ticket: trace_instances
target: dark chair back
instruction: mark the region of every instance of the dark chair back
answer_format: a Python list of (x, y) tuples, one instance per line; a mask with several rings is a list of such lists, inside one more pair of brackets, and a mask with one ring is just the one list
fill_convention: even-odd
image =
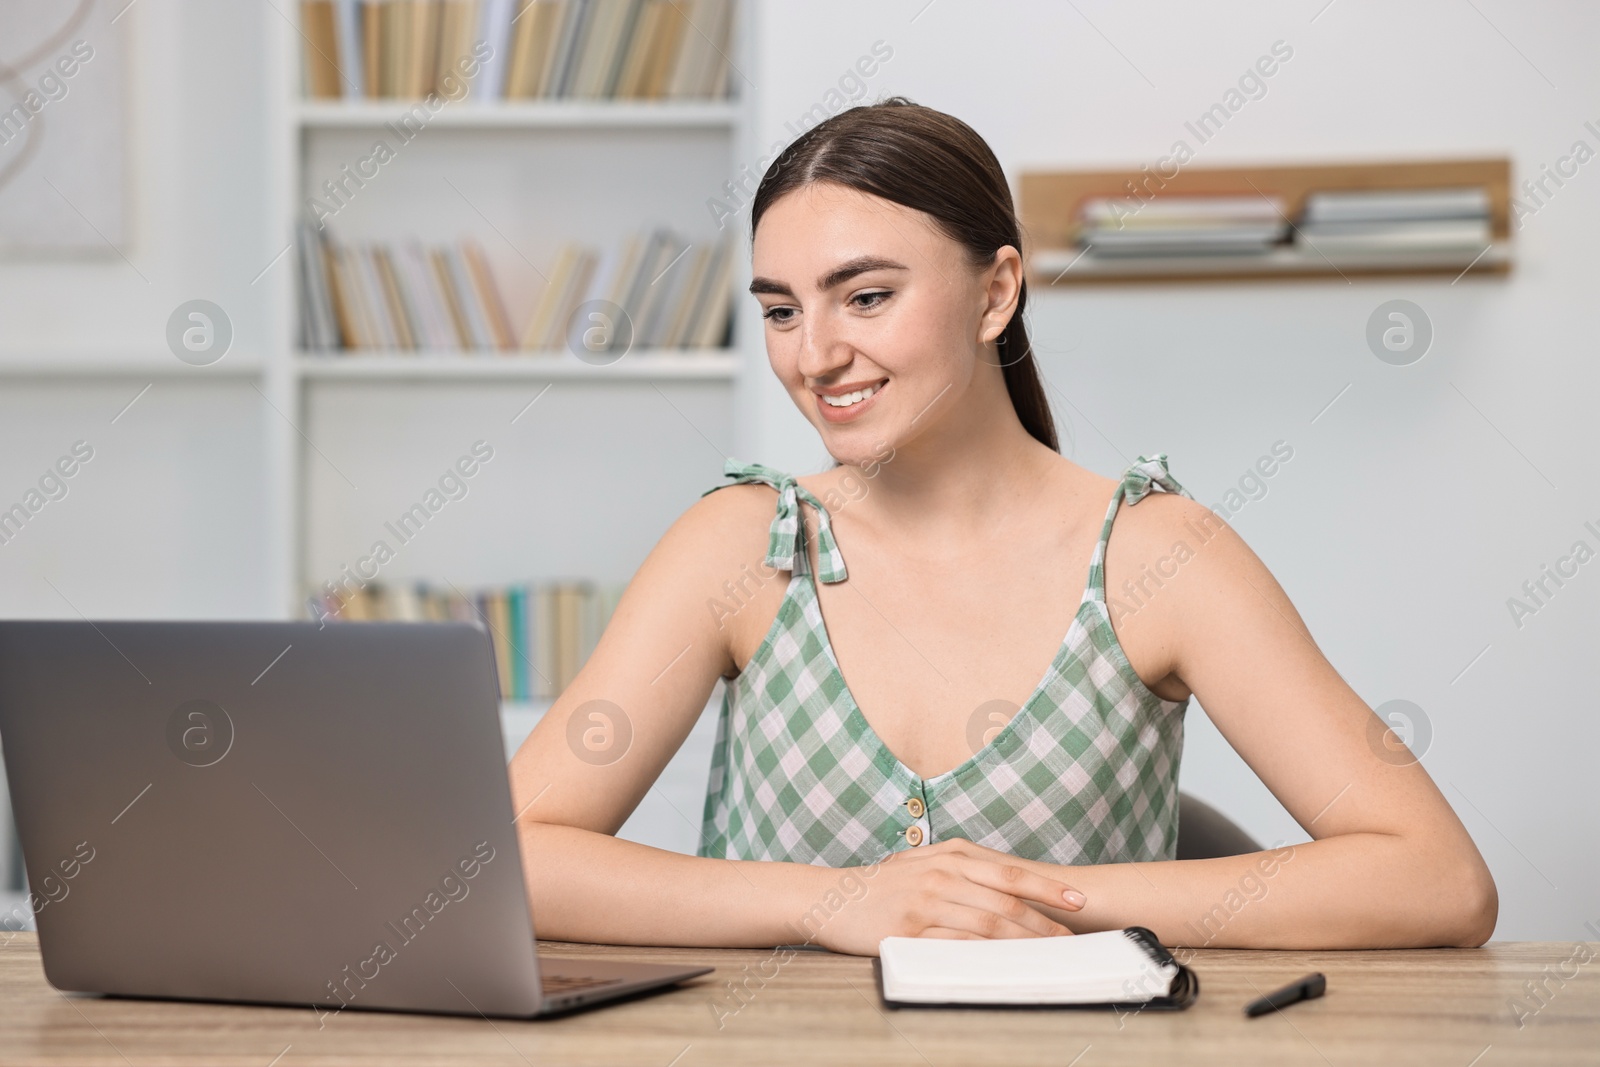
[(1179, 826), (1176, 858), (1180, 860), (1224, 857), (1262, 851), (1262, 846), (1240, 827), (1216, 809), (1193, 796), (1179, 792)]

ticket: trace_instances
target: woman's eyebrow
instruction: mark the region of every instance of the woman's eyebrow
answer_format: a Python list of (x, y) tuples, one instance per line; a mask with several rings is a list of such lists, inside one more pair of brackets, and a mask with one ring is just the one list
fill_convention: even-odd
[[(825, 291), (860, 274), (876, 270), (894, 269), (903, 270), (909, 269), (903, 264), (893, 260), (877, 256), (865, 255), (847, 261), (819, 278), (816, 285), (819, 290)], [(762, 293), (794, 297), (793, 291), (784, 283), (763, 277), (755, 277), (748, 288), (752, 294)]]

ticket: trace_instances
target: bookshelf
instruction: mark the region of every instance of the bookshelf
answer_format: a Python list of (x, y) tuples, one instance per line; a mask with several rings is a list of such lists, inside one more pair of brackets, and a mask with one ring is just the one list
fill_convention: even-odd
[[(1020, 176), (1020, 214), (1033, 248), (1029, 258), (1029, 281), (1039, 286), (1116, 283), (1345, 278), (1388, 275), (1504, 274), (1511, 269), (1510, 162), (1507, 158), (1329, 163), (1242, 167), (1185, 167), (1168, 177), (1142, 169), (1087, 171), (1027, 171)], [(1079, 209), (1086, 201), (1099, 197), (1126, 198), (1134, 188), (1162, 197), (1218, 196), (1280, 198), (1286, 219), (1298, 221), (1308, 196), (1317, 192), (1420, 190), (1466, 186), (1481, 187), (1488, 193), (1490, 242), (1472, 250), (1393, 252), (1366, 255), (1287, 245), (1261, 255), (1097, 256), (1077, 247), (1080, 228)]]
[[(451, 503), (377, 580), (389, 586), (420, 579), (480, 588), (532, 580), (626, 581), (660, 533), (705, 489), (720, 482), (724, 455), (740, 455), (741, 399), (749, 394), (748, 369), (766, 364), (749, 313), (736, 298), (750, 283), (742, 210), (719, 232), (707, 204), (761, 154), (752, 131), (753, 86), (730, 72), (728, 99), (461, 99), (441, 107), (326, 224), (341, 241), (445, 243), (469, 236), (484, 248), (503, 291), (528, 290), (565, 240), (605, 249), (646, 228), (664, 225), (692, 241), (733, 236), (733, 345), (714, 349), (634, 349), (615, 362), (592, 365), (565, 351), (307, 350), (300, 339), (297, 250), (266, 274), (274, 327), (256, 381), (270, 407), (269, 513), (275, 518), (270, 569), (284, 617), (305, 618), (308, 591), (379, 535), (379, 519), (403, 509), (471, 440), (490, 438), (497, 452), (461, 503)], [(287, 244), (319, 183), (364, 154), (415, 109), (415, 101), (394, 99), (309, 99), (302, 93), (300, 12), (286, 7), (273, 41), (274, 160), (272, 226)], [(622, 834), (665, 848), (693, 851), (715, 719), (706, 713)], [(549, 700), (505, 701), (501, 709), (508, 755), (548, 708)], [(738, 0), (728, 53), (734, 72), (747, 72), (755, 5)]]
[[(742, 80), (753, 12), (740, 1), (731, 26), (727, 96), (659, 99), (532, 98), (484, 100), (476, 85), (467, 96), (431, 109), (419, 134), (327, 223), (328, 230), (352, 241), (450, 241), (468, 235), (489, 249), (501, 288), (527, 288), (545, 270), (560, 240), (581, 240), (603, 248), (646, 226), (667, 225), (689, 239), (716, 235), (706, 204), (753, 154), (751, 86)], [(582, 398), (598, 420), (615, 404), (627, 409), (628, 432), (683, 437), (685, 423), (716, 409), (716, 424), (695, 428), (702, 489), (721, 475), (705, 440), (735, 453), (735, 403), (745, 389), (747, 326), (736, 321), (731, 349), (635, 349), (613, 364), (590, 365), (564, 351), (305, 350), (300, 344), (297, 256), (290, 254), (283, 269), (271, 272), (277, 338), (260, 373), (264, 395), (281, 416), (272, 431), (273, 507), (279, 525), (273, 569), (286, 616), (301, 617), (307, 593), (339, 552), (327, 543), (342, 536), (348, 518), (325, 520), (327, 470), (317, 451), (341, 433), (321, 428), (334, 404), (360, 407), (358, 418), (385, 421), (371, 412), (388, 406), (415, 419), (418, 395), (494, 400), (508, 389), (531, 395), (546, 384)], [(306, 5), (277, 34), (278, 169), (274, 218), (286, 241), (320, 183), (418, 110), (418, 100), (383, 97), (314, 98), (302, 76)], [(470, 581), (529, 579), (536, 562), (477, 559)], [(601, 507), (596, 525), (665, 528), (679, 510), (609, 515)], [(602, 460), (580, 449), (549, 456), (551, 467), (588, 464), (595, 479), (610, 475)], [(748, 265), (736, 254), (732, 291), (748, 285)], [(536, 491), (544, 471), (520, 470), (525, 489)], [(674, 8), (689, 19), (706, 9), (686, 3)], [(513, 61), (508, 53), (498, 68), (503, 77)]]

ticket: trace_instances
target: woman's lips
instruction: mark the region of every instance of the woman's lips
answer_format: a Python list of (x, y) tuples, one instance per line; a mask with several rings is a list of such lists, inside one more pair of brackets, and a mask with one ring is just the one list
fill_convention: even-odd
[(836, 407), (828, 404), (821, 394), (814, 393), (816, 406), (822, 418), (831, 423), (844, 423), (859, 418), (872, 408), (888, 385), (888, 380), (880, 380), (874, 387), (873, 395), (847, 407)]

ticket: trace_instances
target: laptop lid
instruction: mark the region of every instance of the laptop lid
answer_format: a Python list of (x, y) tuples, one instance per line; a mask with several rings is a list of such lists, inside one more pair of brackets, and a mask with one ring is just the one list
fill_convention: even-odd
[(491, 643), (485, 630), (462, 623), (160, 622), (0, 621), (0, 739), (34, 903), (46, 976), (59, 989), (145, 996), (313, 1005), (321, 1012), (366, 1008), (519, 1016), (537, 1013), (541, 999), (534, 936), (515, 835)]

